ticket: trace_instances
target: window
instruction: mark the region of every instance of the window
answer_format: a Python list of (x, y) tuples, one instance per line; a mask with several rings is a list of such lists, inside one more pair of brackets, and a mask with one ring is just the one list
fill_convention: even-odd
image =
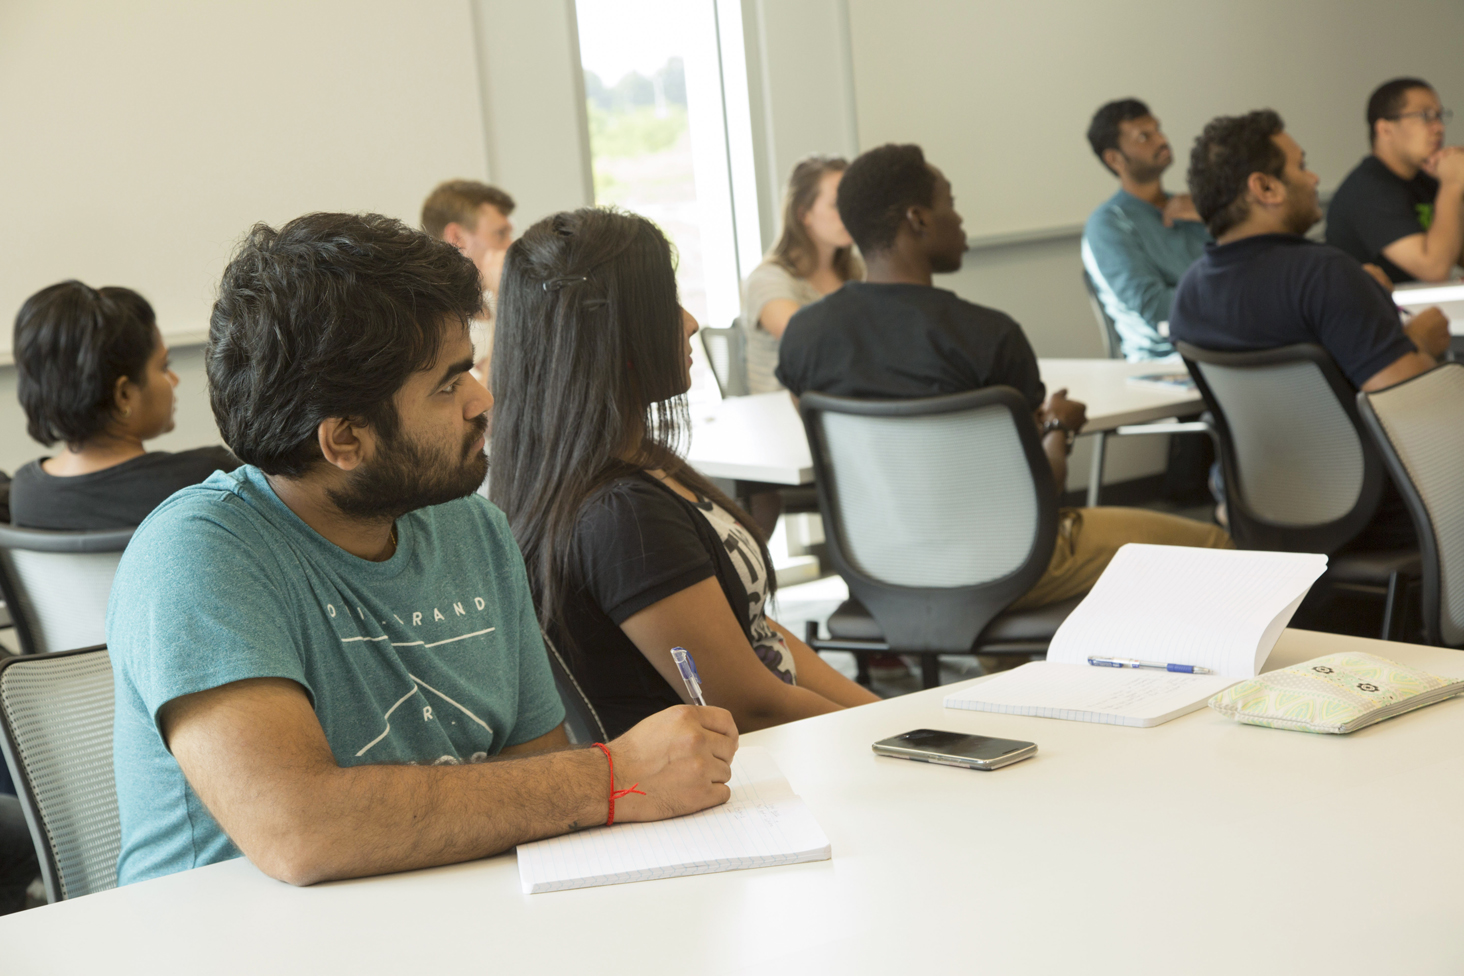
[(588, 112), (591, 159), (596, 205), (613, 205), (650, 217), (667, 235), (678, 253), (678, 279), (682, 303), (704, 325), (728, 327), (740, 310), (740, 280), (754, 268), (762, 251), (755, 187), (740, 4), (732, 0), (576, 0), (576, 14)]

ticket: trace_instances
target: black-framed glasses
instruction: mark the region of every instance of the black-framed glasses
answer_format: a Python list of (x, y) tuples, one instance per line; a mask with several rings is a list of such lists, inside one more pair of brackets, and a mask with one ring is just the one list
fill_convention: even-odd
[(1436, 111), (1432, 109), (1398, 114), (1389, 118), (1394, 121), (1412, 117), (1417, 117), (1425, 123), (1430, 125), (1439, 122), (1447, 124), (1452, 118), (1453, 111), (1445, 108)]

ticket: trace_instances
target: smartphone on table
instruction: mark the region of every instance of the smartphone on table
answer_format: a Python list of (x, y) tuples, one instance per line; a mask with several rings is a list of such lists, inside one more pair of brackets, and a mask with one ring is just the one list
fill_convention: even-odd
[(874, 752), (880, 755), (981, 770), (993, 770), (1028, 758), (1037, 752), (1036, 743), (930, 729), (918, 729), (907, 733), (878, 741), (872, 747)]

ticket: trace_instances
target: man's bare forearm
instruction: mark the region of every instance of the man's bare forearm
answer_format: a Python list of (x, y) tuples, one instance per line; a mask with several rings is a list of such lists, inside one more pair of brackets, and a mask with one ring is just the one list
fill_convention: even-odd
[[(379, 765), (340, 767), (302, 686), (285, 678), (253, 678), (173, 699), (159, 710), (160, 732), (190, 785), (234, 844), (265, 873), (294, 884), (402, 871), (485, 857), (522, 843), (606, 822), (611, 779), (605, 755), (597, 749), (566, 749), (461, 765)], [(643, 720), (610, 745), (624, 786), (639, 782), (643, 793), (617, 803), (617, 820), (655, 820), (685, 814), (726, 802), (737, 731), (730, 715), (719, 708), (669, 708)], [(510, 748), (524, 751), (566, 745), (561, 729)]]
[(1459, 263), (1464, 245), (1464, 184), (1443, 184), (1436, 197), (1433, 216), (1425, 238), (1426, 250), (1430, 266), (1426, 280), (1443, 280), (1447, 278), (1454, 265)]
[(269, 823), (256, 823), (246, 831), (253, 840), (239, 846), (265, 872), (296, 885), (460, 862), (492, 855), (518, 844), (605, 823), (608, 808), (609, 774), (605, 756), (597, 748), (460, 766), (419, 766), (397, 765), (336, 767), (299, 775), (293, 789), (280, 792), (274, 803), (249, 807), (256, 814), (266, 809)]

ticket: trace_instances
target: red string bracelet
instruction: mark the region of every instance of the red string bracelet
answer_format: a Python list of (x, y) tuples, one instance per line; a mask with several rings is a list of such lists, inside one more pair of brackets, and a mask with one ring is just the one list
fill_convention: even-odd
[(597, 742), (593, 744), (600, 749), (605, 755), (609, 764), (610, 776), (609, 811), (606, 825), (612, 825), (614, 821), (614, 815), (615, 801), (633, 793), (644, 796), (645, 792), (638, 789), (638, 783), (634, 784), (629, 788), (618, 790), (614, 789), (615, 779), (614, 781), (613, 759), (607, 745)]

